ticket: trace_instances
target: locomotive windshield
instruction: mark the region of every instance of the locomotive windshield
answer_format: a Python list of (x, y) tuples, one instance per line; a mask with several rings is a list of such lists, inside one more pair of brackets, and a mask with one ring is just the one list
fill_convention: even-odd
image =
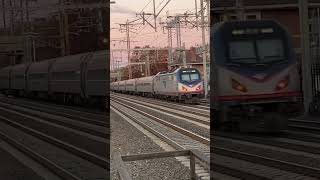
[(282, 60), (285, 58), (283, 45), (281, 40), (279, 39), (265, 39), (263, 40), (258, 40), (257, 43), (258, 52), (259, 58), (261, 63), (265, 63), (277, 61)]
[(258, 40), (245, 40), (233, 41), (229, 43), (229, 58), (231, 63), (248, 64), (266, 64), (275, 62), (284, 61), (285, 59), (285, 54), (284, 50), (283, 41), (280, 39), (260, 39)]
[(181, 73), (181, 81), (186, 82), (192, 82), (200, 80), (200, 76), (199, 72), (193, 69), (191, 70), (182, 70)]

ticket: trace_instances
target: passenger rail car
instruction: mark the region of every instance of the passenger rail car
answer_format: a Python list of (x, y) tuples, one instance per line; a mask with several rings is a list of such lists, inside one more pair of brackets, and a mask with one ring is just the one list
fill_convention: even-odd
[(229, 129), (235, 129), (243, 131), (258, 131), (277, 132), (286, 128), (287, 122), (284, 112), (292, 111), (300, 101), (301, 96), (300, 81), (297, 62), (291, 39), (287, 31), (275, 21), (262, 20), (264, 21), (234, 21), (215, 24), (211, 36), (211, 52), (213, 52), (210, 76), (212, 88), (211, 103), (211, 111), (214, 117), (213, 122), (215, 127), (221, 127)]
[(179, 68), (172, 72), (161, 72), (154, 76), (140, 78), (117, 82), (111, 83), (112, 90), (118, 92), (124, 93), (133, 94), (144, 96), (149, 96), (161, 99), (169, 99), (177, 101), (183, 101), (187, 103), (200, 103), (200, 100), (203, 96), (203, 83), (200, 73), (197, 69), (193, 68)]
[(144, 96), (148, 96), (152, 97), (153, 95), (153, 80), (154, 76), (150, 76), (148, 77), (138, 78), (136, 81), (136, 93), (139, 95)]
[(108, 72), (107, 65), (107, 53), (103, 51), (95, 52), (75, 55), (56, 58), (44, 61), (27, 64), (21, 64), (4, 68), (0, 70), (0, 91), (7, 94), (43, 98), (47, 98), (60, 101), (67, 103), (71, 102), (77, 104), (84, 104), (88, 103), (97, 104), (105, 104), (107, 96), (107, 76)]

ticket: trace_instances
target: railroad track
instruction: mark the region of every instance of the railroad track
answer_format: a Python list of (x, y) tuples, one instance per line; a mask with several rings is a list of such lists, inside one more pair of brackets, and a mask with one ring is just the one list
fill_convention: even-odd
[(315, 118), (308, 120), (310, 118), (291, 118), (293, 119), (289, 119), (289, 127), (292, 129), (302, 131), (314, 133), (320, 134), (320, 117), (318, 120)]
[[(65, 106), (63, 112), (60, 106), (38, 104), (35, 102), (25, 102), (10, 98), (9, 100), (2, 97), (0, 100), (0, 135), (1, 139), (9, 144), (61, 178), (62, 179), (105, 179), (109, 176), (107, 170), (111, 166), (107, 157), (109, 149), (107, 142), (107, 129), (105, 123), (97, 124), (95, 120), (89, 121), (89, 117), (83, 113), (75, 112), (71, 107), (69, 112)], [(68, 114), (68, 116), (63, 116), (63, 114)]]
[(49, 102), (41, 100), (37, 100), (22, 98), (17, 98), (10, 96), (8, 97), (4, 96), (0, 96), (0, 101), (14, 104), (19, 105), (25, 105), (39, 107), (37, 108), (43, 107), (43, 109), (47, 108), (49, 110), (55, 110), (52, 112), (59, 113), (64, 112), (66, 113), (62, 115), (71, 114), (81, 114), (81, 117), (87, 117), (91, 118), (93, 116), (99, 119), (104, 121), (106, 116), (105, 112), (100, 110), (96, 110), (88, 108), (79, 107), (67, 105), (60, 104), (56, 104), (52, 102)]
[(213, 161), (211, 165), (214, 171), (222, 171), (222, 172), (240, 179), (263, 179), (267, 180), (276, 179), (293, 179), (297, 178), (309, 180), (315, 180), (319, 177), (320, 173), (320, 169), (308, 166), (301, 165), (296, 163), (291, 163), (286, 161), (282, 161), (266, 157), (226, 148), (217, 147), (213, 147), (212, 150), (215, 153), (211, 155), (214, 156)]
[(167, 113), (184, 118), (207, 125), (210, 125), (210, 119), (208, 114), (206, 113), (199, 112), (200, 110), (196, 108), (192, 108), (181, 106), (183, 107), (177, 106), (172, 106), (172, 104), (165, 104), (161, 102), (159, 103), (155, 102), (151, 102), (145, 99), (138, 98), (138, 99), (134, 97), (125, 97), (117, 95), (112, 96), (120, 100), (125, 101), (129, 103), (134, 103), (135, 105), (139, 105), (145, 107), (145, 108), (149, 108), (153, 110), (158, 110), (162, 112), (163, 113)]
[[(198, 134), (182, 127), (176, 124), (174, 124), (158, 116), (150, 114), (150, 113), (138, 108), (140, 104), (134, 100), (130, 100), (113, 95), (111, 95), (111, 110), (116, 112), (128, 121), (132, 121), (137, 124), (145, 130), (150, 132), (159, 138), (162, 142), (164, 149), (173, 149), (177, 150), (186, 149), (196, 149), (205, 154), (208, 159), (210, 158), (210, 151), (209, 146), (210, 142), (209, 138)], [(208, 165), (202, 164), (196, 164), (196, 172), (201, 179), (209, 179), (209, 169)], [(181, 163), (188, 167), (189, 163), (189, 158), (177, 158)]]
[(163, 106), (163, 107), (167, 107), (172, 108), (177, 110), (186, 111), (191, 112), (189, 113), (194, 113), (201, 116), (206, 116), (208, 117), (210, 113), (210, 109), (209, 106), (201, 105), (203, 104), (197, 105), (193, 105), (181, 103), (179, 103), (172, 101), (159, 100), (159, 99), (143, 97), (139, 96), (124, 94), (117, 93), (111, 92), (111, 95), (117, 95), (123, 97), (127, 97), (131, 99), (140, 100), (138, 101), (146, 102)]
[[(233, 133), (214, 132), (214, 144), (212, 147), (212, 152), (211, 157), (213, 161), (211, 165), (212, 169), (211, 176), (212, 179), (278, 179), (292, 179), (296, 178), (312, 180), (320, 176), (319, 166), (313, 166), (320, 163), (320, 156), (319, 135), (297, 131), (289, 130), (281, 134), (273, 135), (241, 134)], [(127, 106), (127, 108), (134, 107), (143, 112), (146, 111), (148, 106), (161, 109), (161, 112), (167, 113), (171, 113), (170, 111), (166, 111), (158, 107), (163, 105), (167, 107), (166, 103), (151, 102), (144, 98), (126, 95), (115, 95), (111, 97), (113, 99), (112, 104), (119, 102), (123, 103), (116, 106)], [(162, 120), (168, 118), (164, 115), (157, 115), (164, 118)], [(172, 106), (172, 109), (179, 110), (179, 108)], [(168, 139), (172, 140), (175, 138), (167, 138)], [(187, 122), (187, 117), (184, 116)], [(188, 120), (193, 119), (189, 117)], [(145, 124), (151, 124), (146, 122), (145, 122)], [(184, 111), (182, 109), (180, 113)], [(188, 112), (186, 109), (184, 112)]]
[[(288, 131), (279, 137), (260, 135), (261, 136), (241, 134), (234, 133), (216, 132), (214, 137), (215, 143), (212, 149), (214, 154), (210, 155), (214, 157), (218, 157), (218, 167), (224, 165), (227, 167), (224, 169), (217, 169), (224, 172), (230, 175), (243, 179), (274, 179), (278, 178), (287, 179), (292, 179), (296, 178), (305, 179), (317, 179), (320, 174), (320, 165), (314, 165), (320, 162), (320, 146), (315, 143), (295, 139), (294, 133)], [(245, 166), (234, 166), (234, 164), (248, 164)], [(254, 178), (249, 176), (250, 175), (258, 176)], [(236, 172), (232, 172), (232, 170), (236, 170)], [(214, 163), (217, 160), (213, 160)]]

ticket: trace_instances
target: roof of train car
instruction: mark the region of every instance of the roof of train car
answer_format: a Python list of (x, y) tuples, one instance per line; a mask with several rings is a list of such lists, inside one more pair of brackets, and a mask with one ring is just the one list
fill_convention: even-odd
[(15, 72), (19, 72), (23, 69), (25, 69), (30, 65), (32, 64), (27, 64), (23, 63), (25, 64), (19, 64), (12, 67), (12, 72), (14, 73)]
[(125, 81), (118, 81), (118, 84), (125, 84)]
[(55, 60), (51, 59), (49, 60), (36, 62), (31, 64), (29, 68), (29, 73), (32, 72), (47, 72), (48, 70), (48, 68), (49, 64), (53, 62)]
[(135, 82), (137, 80), (135, 79), (129, 79), (124, 81), (128, 82)]
[(137, 78), (137, 81), (150, 80), (151, 80), (156, 76), (147, 76), (149, 77), (145, 77)]

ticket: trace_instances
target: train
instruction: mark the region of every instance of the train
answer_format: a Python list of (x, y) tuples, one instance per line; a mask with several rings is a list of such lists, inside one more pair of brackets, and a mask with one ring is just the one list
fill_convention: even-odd
[(69, 104), (69, 103), (81, 105), (88, 104), (97, 104), (105, 106), (107, 98), (109, 81), (107, 81), (109, 68), (107, 68), (107, 63), (108, 53), (105, 51), (92, 52), (60, 57), (42, 61), (36, 62), (19, 64), (5, 67), (0, 70), (0, 92), (7, 95), (19, 96), (52, 100)]
[(220, 22), (213, 25), (211, 32), (211, 39), (212, 45), (210, 46), (212, 54), (210, 67), (211, 93), (210, 98), (211, 106), (212, 128), (231, 131), (260, 132), (281, 132), (287, 128), (288, 124), (287, 117), (288, 113), (297, 111), (302, 101), (301, 84), (299, 70), (300, 68), (295, 55), (292, 39), (286, 29), (277, 22), (272, 20), (250, 20), (248, 21), (236, 21)]
[(117, 92), (156, 98), (161, 99), (171, 100), (179, 102), (183, 102), (189, 104), (199, 104), (201, 99), (204, 95), (204, 88), (203, 83), (200, 72), (195, 68), (178, 68), (174, 70), (167, 72), (166, 71), (160, 72), (153, 76), (131, 79), (122, 81), (114, 82), (110, 84), (110, 90)]

